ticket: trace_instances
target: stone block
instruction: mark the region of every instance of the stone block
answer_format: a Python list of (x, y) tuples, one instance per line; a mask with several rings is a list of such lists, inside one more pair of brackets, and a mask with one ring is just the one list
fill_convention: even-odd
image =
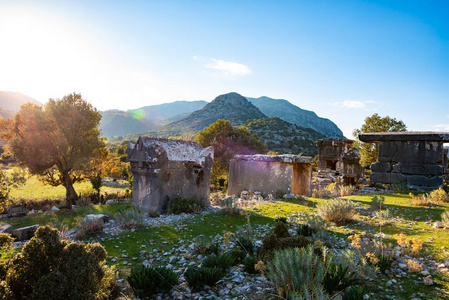
[(13, 236), (15, 236), (18, 240), (22, 241), (31, 239), (33, 236), (35, 232), (39, 227), (39, 225), (31, 225), (33, 226), (29, 226), (13, 230)]
[(392, 168), (391, 164), (386, 162), (376, 162), (371, 165), (371, 170), (374, 172), (391, 172)]
[(13, 233), (13, 227), (9, 224), (0, 224), (0, 233), (7, 233), (12, 235)]
[(433, 190), (438, 188), (442, 186), (444, 182), (443, 177), (444, 176), (436, 176), (430, 177), (419, 175), (411, 175), (407, 176), (408, 185), (413, 189), (422, 190)]
[(392, 173), (372, 172), (370, 176), (370, 181), (376, 183), (382, 183), (393, 184), (405, 181), (408, 179), (405, 175), (398, 173)]
[(443, 167), (442, 165), (432, 164), (416, 164), (404, 163), (400, 163), (398, 168), (400, 173), (406, 174), (409, 175), (426, 175), (426, 176), (430, 175), (435, 176), (444, 174), (443, 173)]

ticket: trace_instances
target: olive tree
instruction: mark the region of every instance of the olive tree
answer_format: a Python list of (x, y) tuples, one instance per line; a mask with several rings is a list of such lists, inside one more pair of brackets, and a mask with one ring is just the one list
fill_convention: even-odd
[(46, 183), (54, 186), (63, 185), (66, 189), (66, 198), (67, 206), (70, 210), (72, 204), (78, 197), (73, 186), (74, 183), (83, 179), (82, 172), (86, 165), (99, 150), (105, 147), (104, 141), (100, 139), (100, 131), (98, 127), (101, 117), (100, 113), (82, 98), (80, 94), (72, 93), (60, 99), (50, 99), (45, 106), (41, 106), (29, 103), (22, 106), (20, 110), (15, 116), (12, 129), (11, 146), (14, 157), (23, 165), (28, 168), (31, 174), (40, 175), (42, 180)]

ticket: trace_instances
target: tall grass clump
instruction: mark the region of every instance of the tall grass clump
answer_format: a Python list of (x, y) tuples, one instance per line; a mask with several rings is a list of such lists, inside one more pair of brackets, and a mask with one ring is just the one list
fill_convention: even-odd
[(125, 228), (141, 227), (144, 226), (145, 222), (145, 213), (141, 210), (138, 208), (133, 207), (117, 212), (115, 215), (116, 220)]
[(324, 202), (317, 207), (317, 214), (327, 221), (329, 222), (333, 222), (337, 224), (341, 224), (345, 222), (352, 221), (355, 214), (355, 207), (354, 203), (350, 200), (346, 199), (333, 199)]
[(311, 246), (301, 249), (287, 249), (275, 252), (274, 258), (268, 262), (267, 269), (268, 271), (267, 276), (274, 284), (280, 297), (291, 299), (328, 299), (328, 296), (325, 292), (322, 284), (326, 271), (325, 263), (315, 254)]
[(155, 294), (161, 292), (167, 292), (174, 286), (178, 283), (179, 275), (172, 270), (165, 267), (147, 267), (140, 265), (132, 268), (127, 280), (137, 296), (142, 298), (143, 297), (150, 297)]
[(337, 189), (337, 196), (340, 197), (348, 196), (352, 195), (357, 191), (357, 187), (355, 186), (350, 185), (346, 186), (338, 186)]
[(196, 200), (195, 199), (187, 198), (177, 198), (172, 201), (172, 202), (168, 209), (168, 213), (172, 214), (191, 213), (197, 213), (201, 211), (204, 207), (204, 205)]

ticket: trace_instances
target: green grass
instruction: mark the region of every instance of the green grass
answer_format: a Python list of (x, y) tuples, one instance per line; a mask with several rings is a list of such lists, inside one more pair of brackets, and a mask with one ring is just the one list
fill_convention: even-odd
[[(194, 238), (201, 234), (210, 239), (227, 231), (235, 232), (239, 226), (246, 224), (248, 220), (246, 216), (231, 217), (218, 213), (212, 213), (205, 215), (198, 215), (191, 219), (185, 220), (175, 225), (167, 225), (141, 228), (134, 231), (123, 231), (116, 235), (101, 235), (85, 238), (85, 241), (100, 242), (106, 249), (108, 253), (108, 264), (117, 266), (123, 274), (127, 274), (130, 268), (129, 264), (134, 265), (148, 258), (139, 256), (140, 251), (145, 250), (150, 253), (154, 251), (163, 252), (179, 248), (183, 244), (191, 244)], [(358, 214), (355, 222), (341, 226), (333, 226), (329, 229), (345, 239), (349, 234), (365, 232), (373, 234), (381, 232), (387, 235), (385, 240), (395, 244), (395, 236), (402, 232), (409, 238), (416, 238), (423, 241), (424, 247), (422, 251), (422, 256), (429, 255), (439, 259), (449, 259), (449, 232), (443, 229), (432, 228), (432, 223), (425, 223), (430, 220), (440, 220), (440, 214), (449, 207), (448, 203), (435, 208), (415, 207), (410, 204), (411, 200), (408, 195), (388, 194), (385, 198), (385, 209), (389, 209), (396, 221), (389, 225), (380, 227), (376, 225), (377, 220), (370, 216), (373, 211), (369, 206), (371, 199), (374, 195), (344, 197), (360, 203), (365, 209)], [(315, 211), (318, 204), (330, 200), (311, 198), (304, 200), (295, 200), (274, 201), (252, 208), (248, 209), (250, 223), (254, 225), (275, 224), (274, 219), (278, 217), (297, 217), (300, 212), (310, 213)], [(116, 211), (130, 206), (130, 204), (118, 204), (78, 208), (71, 212), (62, 211), (52, 214), (38, 215), (6, 220), (16, 228), (29, 225), (63, 222), (71, 227), (75, 226), (76, 220), (90, 213), (102, 213), (111, 215)], [(379, 275), (374, 284), (369, 285), (370, 292), (379, 293), (379, 299), (384, 299), (375, 286), (377, 284), (385, 288), (383, 294), (395, 296), (399, 299), (409, 299), (411, 292), (415, 293), (420, 292), (424, 294), (426, 299), (441, 299), (445, 297), (433, 286), (424, 286), (420, 275), (411, 275), (406, 278), (397, 279), (403, 290), (385, 286), (390, 277)], [(446, 274), (433, 274), (433, 279), (439, 281), (441, 290), (449, 290), (449, 279)], [(116, 262), (112, 262), (113, 257), (119, 258)], [(120, 257), (124, 252), (128, 257)]]

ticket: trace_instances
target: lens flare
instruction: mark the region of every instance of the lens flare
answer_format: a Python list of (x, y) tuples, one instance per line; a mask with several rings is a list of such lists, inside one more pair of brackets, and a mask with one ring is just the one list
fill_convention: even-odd
[(142, 109), (136, 109), (132, 111), (131, 114), (132, 117), (138, 120), (144, 119), (145, 117), (145, 111)]

